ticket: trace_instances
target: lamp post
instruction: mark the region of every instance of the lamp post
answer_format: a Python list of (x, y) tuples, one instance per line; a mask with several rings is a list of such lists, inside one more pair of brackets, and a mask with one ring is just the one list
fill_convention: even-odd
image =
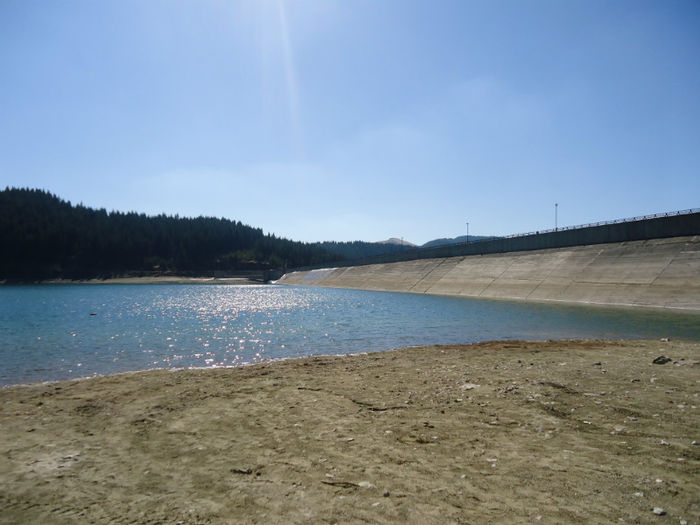
[(555, 231), (558, 231), (558, 203), (555, 203)]

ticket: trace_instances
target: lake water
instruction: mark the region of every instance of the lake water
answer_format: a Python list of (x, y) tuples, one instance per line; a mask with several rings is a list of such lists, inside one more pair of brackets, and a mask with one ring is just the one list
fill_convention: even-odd
[(56, 380), (154, 368), (176, 368), (232, 366), (276, 359), (319, 354), (345, 354), (427, 344), (454, 344), (500, 339), (621, 338), (672, 338), (700, 340), (700, 316), (689, 314), (489, 301), (424, 295), (302, 287), (214, 285), (52, 285), (0, 287), (0, 385)]

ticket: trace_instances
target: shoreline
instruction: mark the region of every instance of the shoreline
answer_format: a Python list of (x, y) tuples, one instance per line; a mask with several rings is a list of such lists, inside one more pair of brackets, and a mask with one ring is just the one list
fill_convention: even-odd
[[(700, 343), (677, 341), (509, 341), (411, 348), (343, 356), (312, 356), (232, 368), (128, 372), (94, 378), (0, 388), (0, 523), (36, 523), (107, 522), (118, 519), (146, 522), (217, 523), (306, 523), (310, 522), (449, 523), (540, 521), (546, 523), (687, 521), (696, 524), (699, 513), (700, 423), (697, 413), (700, 377)], [(671, 359), (663, 365), (652, 363), (661, 354)]]
[(573, 301), (561, 299), (538, 299), (511, 297), (485, 297), (471, 296), (449, 293), (432, 294), (425, 292), (363, 288), (351, 288), (336, 286), (297, 284), (289, 284), (277, 281), (270, 281), (269, 284), (291, 287), (309, 287), (377, 292), (382, 293), (392, 293), (416, 295), (433, 295), (439, 297), (449, 297), (475, 301), (541, 305), (548, 306), (557, 306), (611, 310), (666, 313), (676, 314), (700, 315), (700, 308), (681, 306), (655, 305), (643, 305), (631, 303), (610, 303), (591, 301)]
[[(641, 342), (650, 342), (645, 339), (569, 339), (517, 340), (490, 340), (471, 343), (449, 344), (417, 345), (378, 350), (352, 352), (341, 354), (321, 354), (301, 355), (273, 358), (259, 362), (244, 362), (232, 365), (177, 367), (162, 367), (128, 370), (58, 379), (50, 379), (24, 383), (15, 383), (0, 385), (0, 391), (16, 388), (30, 388), (55, 385), (65, 383), (79, 382), (112, 378), (123, 376), (156, 373), (160, 372), (169, 373), (202, 372), (222, 370), (230, 370), (249, 367), (272, 365), (289, 361), (323, 358), (332, 359), (353, 358), (353, 357), (426, 348), (443, 348), (470, 347), (495, 344), (507, 345), (511, 343), (524, 343), (529, 345), (559, 343), (563, 345), (585, 343), (589, 341), (603, 341), (609, 344), (613, 344)], [(675, 339), (662, 338), (659, 343), (664, 344), (671, 343), (696, 344), (700, 347), (700, 342), (692, 339)]]

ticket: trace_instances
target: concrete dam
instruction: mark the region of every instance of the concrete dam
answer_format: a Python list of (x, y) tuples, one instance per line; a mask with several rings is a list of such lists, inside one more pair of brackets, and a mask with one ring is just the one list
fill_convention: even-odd
[(284, 284), (417, 293), (492, 299), (664, 308), (700, 313), (700, 235), (678, 236), (553, 248), (382, 262), (333, 268), (308, 269), (286, 273), (277, 283)]

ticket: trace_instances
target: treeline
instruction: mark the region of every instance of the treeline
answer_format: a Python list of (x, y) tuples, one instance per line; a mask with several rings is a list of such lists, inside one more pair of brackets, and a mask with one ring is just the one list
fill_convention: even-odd
[(280, 238), (236, 221), (208, 217), (184, 218), (163, 215), (151, 216), (136, 213), (108, 212), (70, 203), (46, 191), (34, 189), (7, 188), (0, 193), (0, 279), (24, 281), (58, 278), (76, 279), (151, 274), (207, 275), (248, 270), (258, 270), (311, 265), (337, 260), (339, 256), (314, 245)]
[(377, 243), (361, 241), (344, 242), (326, 241), (324, 242), (315, 243), (316, 246), (336, 255), (335, 260), (350, 259), (358, 259), (379, 255), (390, 254), (415, 249), (415, 247), (389, 243)]
[(498, 239), (500, 237), (492, 236), (483, 236), (473, 235), (468, 237), (465, 235), (452, 238), (441, 238), (432, 240), (422, 245), (421, 248), (428, 248), (449, 245), (459, 245), (467, 243), (467, 242), (472, 243), (485, 241)]

